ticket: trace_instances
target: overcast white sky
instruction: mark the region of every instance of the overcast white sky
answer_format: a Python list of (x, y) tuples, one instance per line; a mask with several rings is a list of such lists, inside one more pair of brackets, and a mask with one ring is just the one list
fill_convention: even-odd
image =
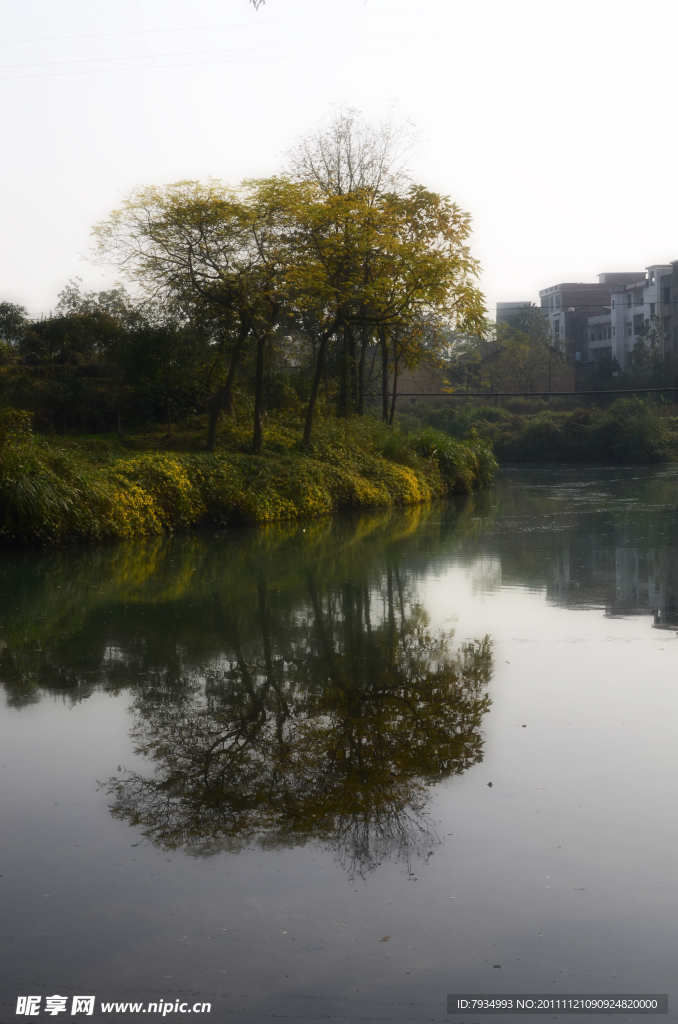
[(283, 151), (336, 104), (347, 103), (369, 116), (385, 114), (393, 104), (398, 118), (413, 120), (423, 135), (413, 168), (420, 182), (451, 196), (474, 216), (473, 250), (483, 266), (481, 282), (491, 309), (497, 300), (537, 299), (538, 289), (565, 280), (594, 280), (599, 271), (632, 270), (678, 258), (678, 205), (675, 198), (676, 117), (675, 108), (675, 45), (678, 27), (677, 0), (569, 0), (269, 0), (257, 13), (246, 0), (0, 0), (1, 191), (0, 298), (23, 303), (34, 316), (54, 306), (58, 290), (75, 274), (97, 290), (113, 281), (81, 258), (90, 246), (89, 227), (113, 209), (132, 186), (214, 176), (232, 182), (278, 171)]

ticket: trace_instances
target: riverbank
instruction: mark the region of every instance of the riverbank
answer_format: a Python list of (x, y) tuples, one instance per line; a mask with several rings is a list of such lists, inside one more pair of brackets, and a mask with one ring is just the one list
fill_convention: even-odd
[(464, 437), (471, 428), (491, 446), (500, 463), (546, 462), (553, 463), (596, 463), (649, 464), (678, 461), (678, 407), (669, 402), (648, 398), (620, 398), (604, 408), (589, 404), (568, 408), (569, 399), (545, 401), (509, 400), (504, 406), (472, 405), (457, 407), (435, 407), (424, 402), (414, 403), (400, 417), (403, 429), (416, 429), (428, 424), (453, 436)]
[(174, 438), (138, 437), (121, 442), (110, 438), (47, 440), (32, 437), (27, 419), (12, 413), (0, 426), (0, 538), (7, 542), (52, 544), (137, 538), (203, 526), (225, 526), (311, 518), (349, 509), (373, 509), (408, 505), (479, 488), (490, 483), (497, 465), (488, 442), (477, 438), (459, 440), (429, 428), (406, 435), (369, 419), (330, 422), (318, 428), (311, 448), (303, 449), (299, 428), (277, 422), (265, 428), (262, 454), (248, 452), (249, 430), (228, 426), (214, 455), (195, 450), (199, 441), (188, 434)]

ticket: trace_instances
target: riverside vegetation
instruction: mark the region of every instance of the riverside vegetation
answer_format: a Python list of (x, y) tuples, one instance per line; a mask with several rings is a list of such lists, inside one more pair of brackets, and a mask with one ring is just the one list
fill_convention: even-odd
[(414, 403), (401, 418), (403, 428), (415, 430), (427, 425), (455, 437), (465, 437), (471, 431), (492, 445), (499, 462), (583, 462), (641, 464), (678, 461), (678, 409), (674, 405), (645, 398), (619, 398), (604, 409), (596, 405), (564, 407), (565, 401), (531, 402), (520, 399), (510, 401), (503, 407), (477, 405), (460, 408), (441, 407), (425, 402)]
[(463, 493), (491, 482), (496, 463), (488, 445), (480, 439), (457, 440), (430, 428), (406, 435), (371, 419), (328, 422), (317, 430), (311, 447), (303, 446), (300, 430), (280, 422), (264, 428), (261, 453), (252, 455), (247, 431), (233, 426), (215, 452), (149, 450), (149, 441), (140, 441), (148, 450), (138, 450), (100, 439), (60, 445), (32, 437), (28, 415), (9, 411), (0, 418), (0, 539), (25, 542), (60, 543), (78, 539), (94, 540), (138, 538), (189, 527), (266, 522), (326, 515), (341, 509), (367, 509), (423, 502), (452, 493)]

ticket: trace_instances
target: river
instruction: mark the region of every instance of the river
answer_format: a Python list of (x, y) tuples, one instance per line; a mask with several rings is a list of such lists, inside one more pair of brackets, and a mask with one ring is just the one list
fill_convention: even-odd
[[(148, 1021), (148, 1005), (164, 1001), (167, 1020), (189, 1020), (208, 1003), (213, 1021), (483, 1021), (484, 1016), (446, 1014), (447, 993), (580, 995), (669, 993), (669, 1014), (676, 1013), (677, 694), (678, 624), (678, 468), (568, 468), (502, 469), (492, 489), (471, 497), (407, 509), (78, 550), (3, 552), (0, 556), (0, 798), (0, 1021), (16, 1020), (17, 999), (39, 995), (40, 1018), (54, 995), (69, 1018), (74, 996), (96, 996), (94, 1018)], [(138, 1010), (101, 1012), (106, 1002), (139, 1003)]]

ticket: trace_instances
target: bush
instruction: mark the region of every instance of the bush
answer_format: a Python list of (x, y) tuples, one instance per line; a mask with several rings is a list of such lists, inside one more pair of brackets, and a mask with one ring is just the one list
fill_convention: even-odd
[(635, 397), (618, 400), (612, 405), (603, 418), (598, 430), (601, 448), (612, 453), (614, 461), (633, 463), (654, 463), (667, 461), (676, 455), (675, 435), (669, 429), (666, 421), (660, 414), (658, 407), (650, 402)]
[(19, 439), (28, 440), (32, 434), (32, 418), (30, 413), (22, 410), (7, 409), (5, 410), (0, 410), (0, 446), (8, 441), (15, 441)]
[(452, 411), (429, 409), (431, 422), (439, 422), (439, 413), (446, 412), (450, 430), (448, 440), (461, 436), (472, 446), (471, 438), (474, 431), (491, 446), (500, 462), (592, 462), (657, 463), (678, 459), (678, 419), (667, 414), (670, 410), (651, 399), (631, 398), (618, 399), (606, 411), (596, 407), (570, 409), (538, 409), (529, 415), (509, 413), (505, 410), (478, 407), (459, 411), (452, 417)]

